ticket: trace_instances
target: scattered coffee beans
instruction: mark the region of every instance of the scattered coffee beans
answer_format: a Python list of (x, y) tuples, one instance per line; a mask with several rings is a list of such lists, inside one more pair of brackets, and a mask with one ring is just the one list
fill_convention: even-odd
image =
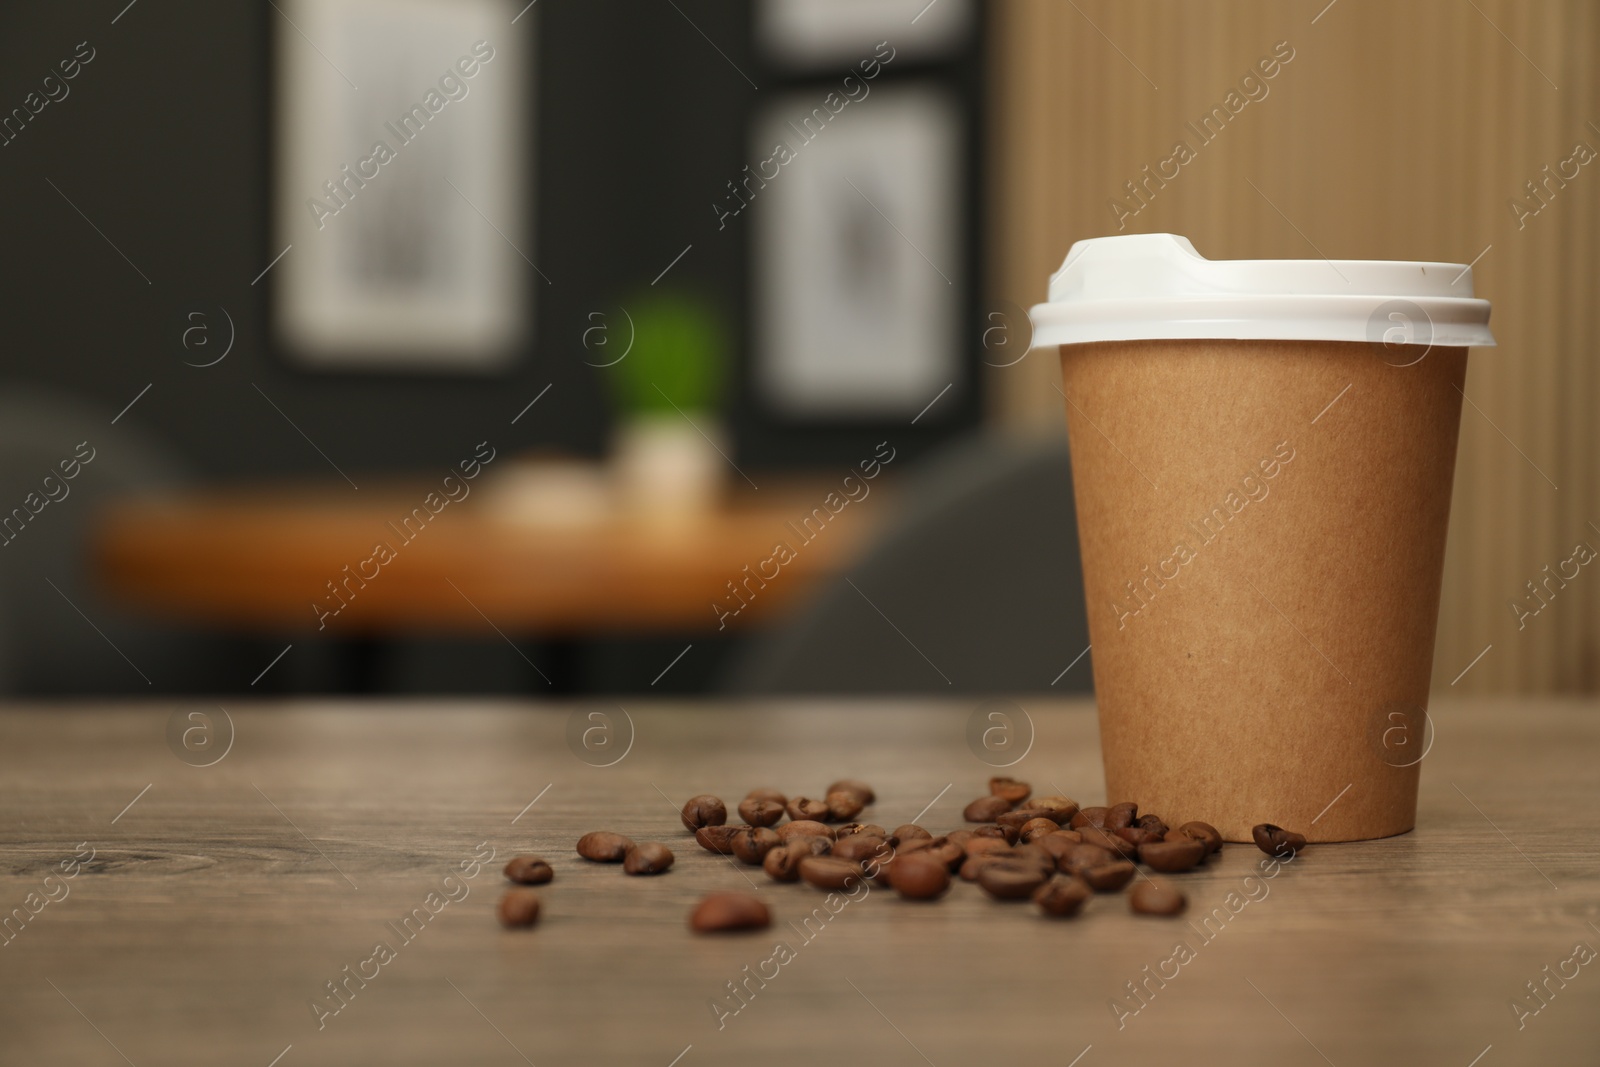
[(819, 821), (828, 818), (829, 810), (826, 801), (803, 797), (790, 798), (787, 807), (787, 811), (791, 820), (798, 821), (812, 820)]
[(1115, 860), (1108, 864), (1089, 868), (1077, 872), (1096, 892), (1113, 892), (1120, 891), (1135, 877), (1137, 870), (1135, 864), (1126, 860)]
[(1043, 798), (1035, 798), (1029, 802), (1029, 807), (1054, 820), (1059, 824), (1068, 824), (1079, 809), (1077, 802), (1064, 796), (1057, 795)]
[(834, 782), (826, 788), (825, 795), (837, 792), (849, 792), (857, 796), (863, 806), (870, 805), (875, 802), (875, 792), (869, 784), (863, 781), (851, 779), (845, 779)]
[(1260, 850), (1270, 855), (1296, 854), (1307, 845), (1306, 838), (1302, 835), (1269, 823), (1256, 825), (1252, 830), (1253, 839)]
[(738, 805), (737, 812), (748, 825), (760, 827), (769, 827), (780, 821), (785, 813), (785, 805), (777, 801), (752, 797), (747, 797)]
[(723, 825), (727, 819), (727, 811), (723, 801), (715, 796), (707, 795), (694, 796), (685, 803), (680, 813), (683, 824), (691, 833), (706, 825)]
[(793, 882), (799, 880), (799, 862), (813, 854), (804, 839), (787, 845), (780, 845), (767, 852), (762, 864), (764, 872), (774, 880), (782, 882)]
[(1159, 816), (1147, 813), (1139, 817), (1136, 825), (1154, 837), (1160, 838), (1169, 832), (1169, 827)]
[(721, 854), (732, 854), (732, 838), (740, 832), (741, 828), (727, 825), (704, 826), (695, 832), (696, 843), (708, 851)]
[(1142, 881), (1130, 891), (1129, 899), (1131, 911), (1138, 914), (1168, 916), (1180, 914), (1187, 905), (1187, 897), (1165, 880), (1152, 879), (1147, 881)]
[(1069, 826), (1073, 829), (1080, 829), (1091, 826), (1099, 828), (1105, 828), (1109, 808), (1101, 806), (1092, 806), (1087, 808), (1082, 808), (1071, 817)]
[(1094, 844), (1120, 855), (1131, 857), (1137, 853), (1136, 846), (1114, 832), (1093, 826), (1085, 826), (1078, 831), (1085, 843)]
[(553, 877), (553, 871), (550, 864), (535, 854), (514, 857), (504, 868), (505, 877), (511, 881), (519, 884), (528, 885), (549, 883)]
[(850, 889), (859, 884), (865, 875), (861, 863), (831, 856), (815, 856), (802, 859), (799, 865), (799, 872), (802, 880), (815, 887), (832, 890)]
[(733, 892), (716, 892), (704, 896), (691, 914), (689, 927), (696, 932), (723, 932), (766, 928), (770, 923), (770, 911), (761, 900), (747, 893)]
[(1028, 798), (1031, 794), (1031, 787), (1028, 783), (1020, 781), (1010, 777), (992, 777), (989, 782), (990, 794), (1004, 798), (1012, 808)]
[(1050, 819), (1042, 817), (1036, 817), (1023, 824), (1019, 830), (1019, 840), (1026, 842), (1031, 842), (1043, 836), (1060, 832), (1059, 824)]
[(1067, 917), (1077, 914), (1086, 900), (1092, 895), (1092, 891), (1086, 882), (1075, 876), (1056, 874), (1034, 891), (1032, 898), (1044, 913), (1053, 917)]
[(839, 822), (847, 822), (859, 815), (865, 806), (856, 792), (840, 790), (828, 793), (825, 799), (828, 819)]
[(1208, 853), (1215, 853), (1221, 850), (1223, 842), (1220, 832), (1208, 823), (1197, 821), (1191, 821), (1183, 824), (1174, 831), (1169, 831), (1169, 836), (1174, 833), (1202, 841), (1206, 846)]
[(583, 858), (598, 862), (618, 862), (623, 860), (627, 850), (634, 842), (620, 834), (603, 831), (589, 833), (580, 838), (575, 849)]
[(1138, 816), (1138, 805), (1129, 801), (1111, 806), (1108, 810), (1104, 827), (1113, 831), (1133, 825), (1136, 821)]
[(1205, 844), (1196, 838), (1173, 841), (1154, 841), (1139, 845), (1138, 852), (1139, 860), (1154, 870), (1165, 873), (1177, 873), (1189, 870), (1199, 864), (1207, 854)]
[(660, 873), (671, 867), (674, 861), (674, 855), (666, 845), (654, 842), (642, 842), (634, 845), (627, 850), (623, 861), (625, 873), (632, 875), (643, 875)]
[(948, 889), (950, 882), (948, 866), (928, 849), (917, 853), (897, 857), (889, 877), (890, 884), (903, 898), (915, 900), (931, 900), (940, 896)]
[(780, 844), (780, 839), (776, 831), (768, 828), (753, 826), (748, 826), (739, 829), (730, 836), (729, 843), (732, 854), (744, 863), (754, 866), (761, 865), (767, 853)]
[(514, 888), (509, 890), (501, 897), (497, 909), (499, 921), (508, 928), (525, 927), (534, 925), (538, 918), (540, 907), (540, 899), (533, 890), (524, 888)]
[(828, 854), (835, 857), (860, 862), (875, 858), (884, 859), (893, 854), (893, 850), (884, 838), (866, 834), (856, 834), (837, 840)]
[(800, 836), (813, 836), (824, 837), (830, 840), (834, 839), (836, 835), (832, 828), (821, 822), (801, 819), (793, 821), (779, 826), (776, 831), (781, 841), (787, 841)]
[(974, 823), (988, 823), (996, 821), (998, 817), (1010, 811), (1013, 804), (1002, 796), (991, 794), (974, 800), (965, 807), (963, 815), (966, 821)]
[(880, 825), (852, 822), (836, 828), (836, 837), (840, 839), (857, 834), (866, 834), (887, 839), (889, 833)]
[(977, 873), (976, 882), (995, 899), (1004, 900), (1027, 899), (1047, 880), (1050, 874), (1035, 863), (996, 856), (984, 861)]

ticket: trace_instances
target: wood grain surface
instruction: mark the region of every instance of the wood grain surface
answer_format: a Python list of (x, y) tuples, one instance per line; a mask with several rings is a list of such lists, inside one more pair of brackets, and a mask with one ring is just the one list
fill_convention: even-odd
[[(692, 845), (675, 810), (692, 793), (713, 792), (733, 803), (755, 785), (815, 793), (838, 776), (863, 776), (878, 788), (870, 821), (951, 829), (992, 772), (965, 742), (972, 703), (850, 702), (741, 705), (584, 705), (436, 702), (256, 704), (21, 707), (0, 718), (0, 915), (11, 917), (0, 946), (0, 1064), (628, 1064), (689, 1067), (710, 1063), (1035, 1064), (1560, 1064), (1600, 1060), (1600, 960), (1572, 963), (1576, 945), (1600, 950), (1600, 859), (1594, 802), (1600, 721), (1592, 705), (1546, 701), (1436, 704), (1436, 741), (1423, 766), (1419, 829), (1389, 841), (1313, 846), (1269, 880), (1254, 847), (1230, 844), (1207, 869), (1175, 877), (1192, 902), (1179, 920), (1131, 916), (1124, 895), (1098, 895), (1077, 920), (1045, 920), (1028, 904), (998, 904), (964, 882), (938, 903), (910, 903), (876, 889), (828, 913), (821, 891), (778, 883)], [(1091, 804), (1103, 798), (1095, 719), (1087, 703), (1028, 702), (1009, 711), (1033, 744), (1009, 773)], [(506, 932), (493, 919), (505, 859), (531, 850), (556, 868), (537, 929)], [(594, 828), (668, 842), (679, 858), (670, 873), (643, 879), (578, 859), (573, 842)], [(771, 930), (741, 936), (693, 936), (685, 919), (702, 892), (753, 887), (775, 912)], [(364, 967), (381, 941), (393, 956), (318, 1024), (325, 984)], [(773, 969), (737, 1013), (727, 985)], [(431, 917), (404, 940), (391, 925), (418, 907)], [(779, 941), (793, 957), (771, 965)]]

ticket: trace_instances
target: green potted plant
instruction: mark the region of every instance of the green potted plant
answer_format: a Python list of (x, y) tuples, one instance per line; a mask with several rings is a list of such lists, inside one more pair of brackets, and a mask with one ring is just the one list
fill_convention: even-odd
[(622, 497), (627, 504), (652, 515), (686, 515), (712, 504), (730, 468), (727, 456), (729, 448), (718, 411), (726, 382), (727, 330), (720, 314), (711, 303), (682, 290), (649, 290), (622, 306), (622, 322), (607, 322), (606, 349), (623, 343), (622, 353), (604, 353), (604, 370), (616, 409), (613, 456)]

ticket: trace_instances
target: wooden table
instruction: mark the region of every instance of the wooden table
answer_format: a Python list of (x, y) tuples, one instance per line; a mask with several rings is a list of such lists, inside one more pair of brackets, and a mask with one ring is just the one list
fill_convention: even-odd
[[(689, 844), (675, 810), (690, 794), (710, 790), (733, 801), (754, 785), (815, 791), (839, 774), (866, 777), (878, 786), (873, 821), (951, 828), (991, 772), (963, 743), (970, 705), (878, 702), (742, 706), (582, 706), (634, 727), (631, 749), (612, 767), (587, 766), (566, 745), (570, 708), (538, 703), (296, 703), (230, 706), (233, 746), (213, 767), (184, 766), (167, 747), (168, 705), (23, 707), (0, 719), (0, 903), (8, 913), (36, 892), (58, 894), (0, 947), (0, 1063), (105, 1064), (635, 1064), (651, 1067), (842, 1061), (879, 1065), (1266, 1063), (1288, 1065), (1594, 1063), (1600, 1060), (1600, 960), (1590, 961), (1519, 1028), (1511, 1004), (1582, 945), (1600, 949), (1600, 822), (1594, 804), (1600, 718), (1593, 703), (1506, 701), (1436, 705), (1437, 742), (1424, 767), (1419, 830), (1385, 842), (1312, 846), (1206, 941), (1185, 921), (1130, 916), (1123, 896), (1098, 896), (1078, 920), (1045, 921), (1028, 904), (998, 904), (963, 882), (938, 904), (907, 903), (877, 890), (843, 908), (806, 941), (796, 927), (824, 898), (804, 885), (779, 885)], [(1088, 803), (1103, 800), (1093, 715), (1083, 703), (1029, 704), (1037, 741), (1013, 773)], [(536, 930), (502, 931), (492, 917), (506, 857), (533, 849), (558, 870)], [(665, 876), (638, 879), (573, 856), (575, 838), (597, 827), (670, 842), (679, 861)], [(754, 887), (776, 912), (772, 930), (746, 936), (691, 936), (684, 919), (701, 892)], [(1181, 877), (1195, 924), (1243, 886), (1263, 855), (1231, 844), (1211, 867)], [(795, 954), (721, 1029), (709, 1004), (768, 960), (781, 939)], [(1182, 941), (1195, 955), (1121, 1023), (1111, 1007)], [(322, 1028), (310, 1005), (347, 966), (377, 971)], [(390, 927), (434, 892), (455, 894), (407, 943)], [(74, 880), (58, 880), (81, 841), (94, 857)], [(494, 859), (468, 880), (460, 866), (493, 849)], [(380, 940), (394, 951), (388, 964), (365, 965)]]
[[(217, 491), (126, 502), (109, 510), (99, 529), (95, 562), (105, 588), (125, 602), (164, 617), (274, 633), (322, 629), (336, 635), (509, 631), (547, 635), (717, 631), (716, 601), (740, 607), (727, 583), (739, 583), (749, 605), (737, 616), (737, 626), (790, 609), (821, 579), (836, 573), (853, 561), (889, 507), (880, 491), (803, 530), (798, 527), (839, 485), (821, 482), (785, 483), (764, 478), (762, 489), (733, 492), (723, 505), (701, 514), (661, 521), (620, 510), (590, 521), (535, 523), (513, 520), (491, 505), (482, 489), (413, 529), (396, 529), (434, 486), (314, 489), (306, 487)], [(780, 540), (793, 548), (793, 558), (779, 565), (769, 562)], [(394, 558), (386, 563), (372, 558), (378, 541), (390, 546)], [(777, 577), (750, 580), (745, 568)]]

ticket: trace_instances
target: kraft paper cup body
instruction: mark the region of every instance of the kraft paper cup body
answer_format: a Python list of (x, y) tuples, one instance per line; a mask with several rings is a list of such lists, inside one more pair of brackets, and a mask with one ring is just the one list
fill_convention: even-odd
[(1369, 839), (1406, 832), (1415, 825), (1419, 769), (1432, 733), (1426, 718), (1467, 348), (1395, 346), (1351, 341), (1166, 339), (1063, 344), (1060, 351), (1108, 801), (1133, 800), (1175, 825), (1194, 818), (1214, 824), (1229, 841), (1248, 841), (1254, 824), (1274, 822), (1319, 841)]

